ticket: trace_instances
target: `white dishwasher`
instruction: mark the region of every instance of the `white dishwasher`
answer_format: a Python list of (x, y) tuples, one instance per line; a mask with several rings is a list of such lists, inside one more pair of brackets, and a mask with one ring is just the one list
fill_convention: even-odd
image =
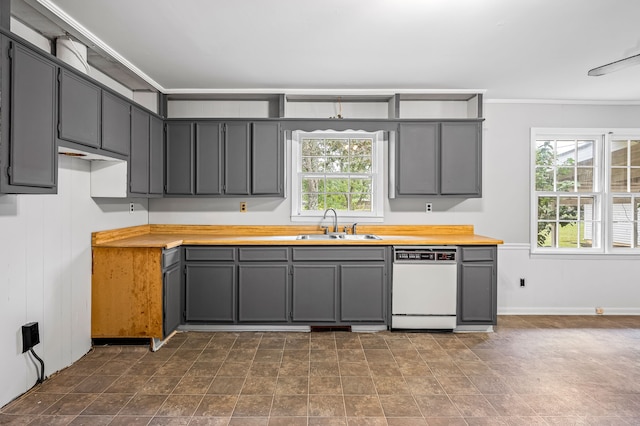
[(412, 246), (394, 247), (392, 286), (392, 329), (452, 330), (456, 327), (457, 295), (457, 247)]

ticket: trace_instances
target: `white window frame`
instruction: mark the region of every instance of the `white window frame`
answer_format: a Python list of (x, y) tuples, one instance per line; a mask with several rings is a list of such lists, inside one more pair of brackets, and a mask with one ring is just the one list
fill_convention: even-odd
[(341, 131), (319, 130), (314, 132), (298, 131), (293, 131), (291, 139), (291, 222), (316, 222), (322, 219), (324, 212), (317, 212), (301, 211), (301, 179), (302, 175), (300, 158), (301, 154), (301, 142), (303, 138), (328, 138), (332, 137), (349, 138), (372, 138), (372, 168), (371, 172), (372, 184), (372, 212), (350, 211), (338, 211), (338, 219), (347, 218), (352, 221), (367, 222), (382, 222), (384, 218), (383, 172), (384, 168), (384, 131), (375, 132), (357, 131)]
[[(629, 139), (640, 140), (640, 129), (620, 129), (550, 128), (532, 128), (530, 141), (530, 249), (532, 254), (568, 255), (617, 255), (637, 257), (640, 253), (640, 247), (613, 247), (613, 197), (635, 197), (640, 199), (640, 193), (627, 193), (611, 192), (610, 187), (611, 153), (611, 140)], [(600, 216), (600, 226), (597, 245), (594, 241), (594, 247), (576, 248), (557, 248), (537, 247), (538, 195), (545, 193), (536, 191), (536, 140), (559, 138), (597, 140), (594, 150), (594, 188), (592, 193), (579, 193), (553, 192), (554, 195), (575, 196), (593, 196), (597, 197), (594, 215)], [(635, 231), (640, 225), (636, 222), (634, 227)]]

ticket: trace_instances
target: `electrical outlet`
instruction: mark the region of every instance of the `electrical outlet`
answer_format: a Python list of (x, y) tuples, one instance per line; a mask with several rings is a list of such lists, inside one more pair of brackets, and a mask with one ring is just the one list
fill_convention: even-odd
[(525, 287), (525, 278), (520, 278), (520, 287)]
[(433, 204), (431, 203), (426, 203), (426, 213), (431, 213), (433, 210)]
[(134, 203), (130, 203), (129, 206), (129, 213), (132, 214), (133, 214), (135, 209), (134, 208)]
[(247, 203), (245, 202), (240, 202), (240, 212), (247, 212)]
[(604, 313), (604, 308), (600, 307), (596, 307), (595, 310), (596, 314), (599, 315), (603, 315)]
[(23, 353), (29, 350), (40, 342), (39, 337), (39, 328), (37, 322), (32, 322), (22, 326), (23, 351)]

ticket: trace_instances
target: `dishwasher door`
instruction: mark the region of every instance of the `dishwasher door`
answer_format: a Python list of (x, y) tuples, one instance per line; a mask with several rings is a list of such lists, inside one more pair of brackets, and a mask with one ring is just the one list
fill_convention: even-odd
[(392, 328), (421, 329), (455, 329), (457, 320), (456, 316), (457, 306), (457, 265), (453, 263), (393, 263), (392, 299)]

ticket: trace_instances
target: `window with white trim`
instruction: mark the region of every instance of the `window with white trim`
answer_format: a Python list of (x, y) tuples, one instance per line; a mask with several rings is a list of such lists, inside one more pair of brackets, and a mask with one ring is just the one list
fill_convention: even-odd
[(532, 210), (531, 243), (533, 253), (640, 253), (640, 232), (638, 224), (640, 213), (640, 129), (611, 131), (575, 129), (532, 129), (531, 206)]
[(381, 132), (303, 132), (293, 132), (292, 143), (292, 220), (303, 220), (322, 216), (327, 208), (334, 208), (340, 216), (354, 219), (376, 221), (383, 218), (382, 181), (382, 137)]

